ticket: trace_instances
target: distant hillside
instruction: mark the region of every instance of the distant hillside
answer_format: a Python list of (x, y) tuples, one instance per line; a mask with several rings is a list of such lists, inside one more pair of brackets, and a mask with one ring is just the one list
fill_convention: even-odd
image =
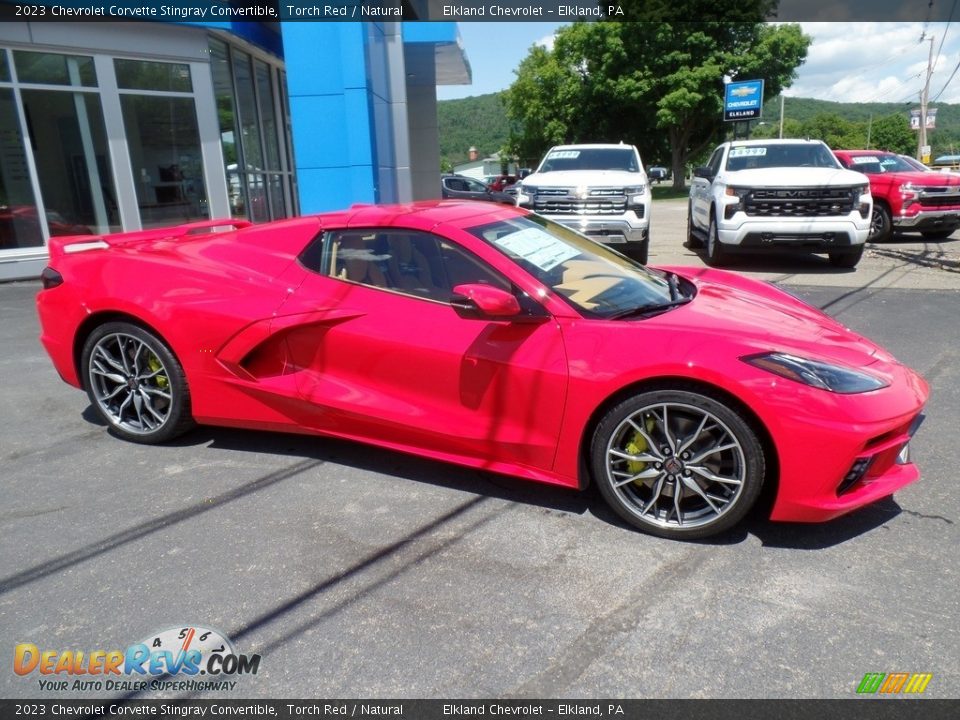
[[(467, 161), (469, 148), (474, 145), (482, 157), (495, 153), (506, 143), (509, 136), (509, 124), (498, 93), (438, 102), (438, 117), (441, 160), (453, 165)], [(842, 103), (802, 98), (786, 97), (785, 102), (785, 118), (802, 123), (810, 122), (817, 115), (837, 115), (850, 122), (863, 122), (894, 114), (908, 116), (911, 109), (919, 106), (919, 103)], [(960, 153), (960, 105), (937, 103), (931, 106), (937, 108), (936, 129), (929, 134), (934, 156), (950, 153)], [(763, 121), (774, 124), (779, 121), (780, 103), (778, 96), (764, 105)]]
[(509, 122), (507, 118), (498, 93), (460, 99), (438, 102), (438, 116), (441, 162), (447, 161), (451, 166), (468, 161), (468, 149), (475, 145), (481, 159), (499, 151), (507, 142), (509, 134)]

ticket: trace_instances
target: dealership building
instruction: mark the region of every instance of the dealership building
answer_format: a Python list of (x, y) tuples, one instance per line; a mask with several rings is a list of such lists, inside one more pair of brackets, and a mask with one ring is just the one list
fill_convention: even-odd
[(93, 234), (140, 230), (214, 218), (244, 218), (255, 222), (345, 207), (355, 202), (398, 202), (439, 196), (439, 150), (437, 132), (436, 85), (470, 83), (470, 70), (455, 23), (243, 22), (42, 22), (0, 22), (0, 280), (36, 276), (45, 264), (47, 239), (52, 235)]

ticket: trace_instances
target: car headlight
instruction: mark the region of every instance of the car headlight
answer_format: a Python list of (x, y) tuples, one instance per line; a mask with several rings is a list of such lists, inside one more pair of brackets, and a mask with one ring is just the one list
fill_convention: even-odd
[(737, 200), (733, 203), (725, 201), (730, 204), (724, 204), (724, 219), (729, 220), (738, 212), (744, 209), (743, 199), (749, 194), (749, 189), (732, 186), (726, 186), (724, 193), (726, 197), (735, 197)]
[(744, 362), (779, 376), (817, 388), (841, 394), (853, 394), (867, 392), (885, 387), (889, 384), (872, 375), (847, 367), (800, 357), (780, 352), (771, 352), (741, 358)]
[(642, 185), (640, 186), (628, 187), (624, 188), (624, 193), (627, 198), (628, 205), (638, 205), (643, 203), (646, 190), (646, 186)]

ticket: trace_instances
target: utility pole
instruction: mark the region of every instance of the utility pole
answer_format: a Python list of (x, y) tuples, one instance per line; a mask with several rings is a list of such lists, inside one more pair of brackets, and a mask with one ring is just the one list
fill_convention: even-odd
[(929, 97), (929, 91), (930, 81), (933, 69), (933, 46), (934, 36), (929, 37), (930, 45), (928, 64), (924, 88), (921, 95), (920, 124), (918, 136), (917, 159), (923, 162), (923, 150), (927, 144), (927, 108)]

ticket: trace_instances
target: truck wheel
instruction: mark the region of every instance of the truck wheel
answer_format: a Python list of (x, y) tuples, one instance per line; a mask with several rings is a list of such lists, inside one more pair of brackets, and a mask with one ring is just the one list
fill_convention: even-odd
[(892, 236), (892, 221), (889, 208), (879, 202), (874, 204), (869, 233), (868, 241), (873, 242), (888, 242)]
[(829, 253), (829, 261), (833, 267), (851, 269), (856, 267), (863, 254), (864, 248), (861, 244), (855, 252), (833, 253)]
[(714, 267), (722, 266), (726, 261), (726, 254), (721, 242), (719, 240), (715, 216), (711, 213), (707, 247), (707, 255), (706, 260), (708, 264)]
[(636, 242), (628, 243), (625, 249), (625, 253), (628, 257), (641, 264), (646, 265), (648, 261), (649, 247), (649, 236), (646, 239), (640, 242)]

